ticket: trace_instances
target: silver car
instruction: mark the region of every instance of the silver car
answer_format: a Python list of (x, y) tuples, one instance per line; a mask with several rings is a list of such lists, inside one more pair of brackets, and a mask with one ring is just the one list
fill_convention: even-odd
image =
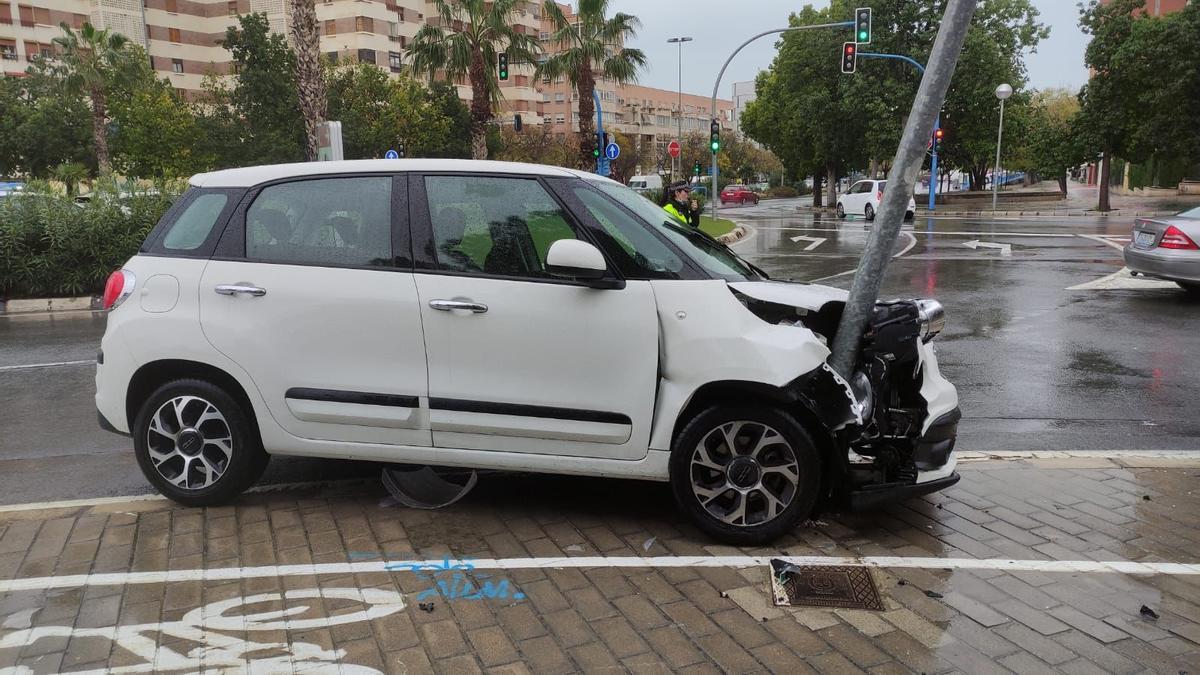
[(1200, 295), (1200, 246), (1195, 242), (1200, 241), (1200, 207), (1196, 207), (1173, 216), (1157, 218), (1138, 218), (1135, 223), (1130, 243), (1124, 250), (1125, 263), (1135, 274), (1173, 281), (1189, 293)]

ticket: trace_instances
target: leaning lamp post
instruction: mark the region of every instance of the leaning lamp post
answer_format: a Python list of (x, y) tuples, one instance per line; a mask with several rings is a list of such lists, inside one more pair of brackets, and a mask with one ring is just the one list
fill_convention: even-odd
[(1013, 93), (1013, 89), (1009, 84), (1005, 83), (998, 86), (995, 91), (995, 96), (1000, 100), (1000, 108), (999, 125), (995, 164), (992, 178), (993, 186), (993, 213), (997, 208), (998, 192), (1000, 172), (1000, 167), (1001, 149), (1003, 130), (1004, 108), (1005, 102)]

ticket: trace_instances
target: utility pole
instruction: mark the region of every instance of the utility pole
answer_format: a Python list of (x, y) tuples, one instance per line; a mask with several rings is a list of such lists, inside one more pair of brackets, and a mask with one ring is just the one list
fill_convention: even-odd
[[(683, 43), (693, 41), (693, 37), (674, 37), (667, 40), (668, 44), (678, 44), (678, 67), (679, 71), (678, 80), (678, 101), (677, 108), (678, 124), (677, 139), (682, 145), (682, 121), (683, 117), (682, 94), (682, 47)], [(682, 174), (682, 154), (679, 159), (679, 174)], [(672, 157), (672, 164), (673, 170), (677, 159)]]
[(852, 376), (863, 332), (874, 312), (879, 290), (919, 172), (925, 155), (926, 145), (933, 131), (934, 120), (942, 106), (978, 0), (948, 0), (943, 19), (892, 165), (888, 188), (884, 193), (877, 217), (855, 275), (833, 344), (830, 366), (847, 381)]

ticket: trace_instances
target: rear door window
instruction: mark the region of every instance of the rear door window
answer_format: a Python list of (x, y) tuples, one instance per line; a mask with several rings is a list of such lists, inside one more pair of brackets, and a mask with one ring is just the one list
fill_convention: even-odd
[(147, 238), (142, 252), (160, 255), (194, 257), (207, 257), (211, 255), (228, 219), (244, 192), (240, 189), (218, 188), (191, 188), (180, 197)]

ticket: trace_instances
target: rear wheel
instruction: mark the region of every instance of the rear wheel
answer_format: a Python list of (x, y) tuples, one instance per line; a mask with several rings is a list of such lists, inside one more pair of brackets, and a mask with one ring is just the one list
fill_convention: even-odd
[(1176, 281), (1176, 283), (1185, 291), (1190, 295), (1200, 297), (1200, 283)]
[(836, 206), (836, 214), (839, 219), (845, 219), (846, 215), (845, 211), (841, 202), (838, 202)]
[(670, 461), (670, 479), (676, 502), (700, 529), (717, 540), (738, 545), (766, 544), (789, 531), (810, 514), (818, 496), (821, 466), (820, 457), (810, 436), (794, 417), (781, 410), (765, 406), (718, 406), (704, 410), (687, 423), (677, 436)]
[(867, 221), (873, 221), (875, 217), (875, 211), (872, 205), (868, 204), (865, 208), (865, 217)]
[(248, 412), (224, 390), (208, 381), (193, 379), (181, 379), (166, 383), (149, 396), (139, 410), (132, 428), (135, 454), (144, 476), (163, 495), (185, 506), (208, 506), (226, 503), (257, 481), (267, 466), (269, 456), (263, 449)]

